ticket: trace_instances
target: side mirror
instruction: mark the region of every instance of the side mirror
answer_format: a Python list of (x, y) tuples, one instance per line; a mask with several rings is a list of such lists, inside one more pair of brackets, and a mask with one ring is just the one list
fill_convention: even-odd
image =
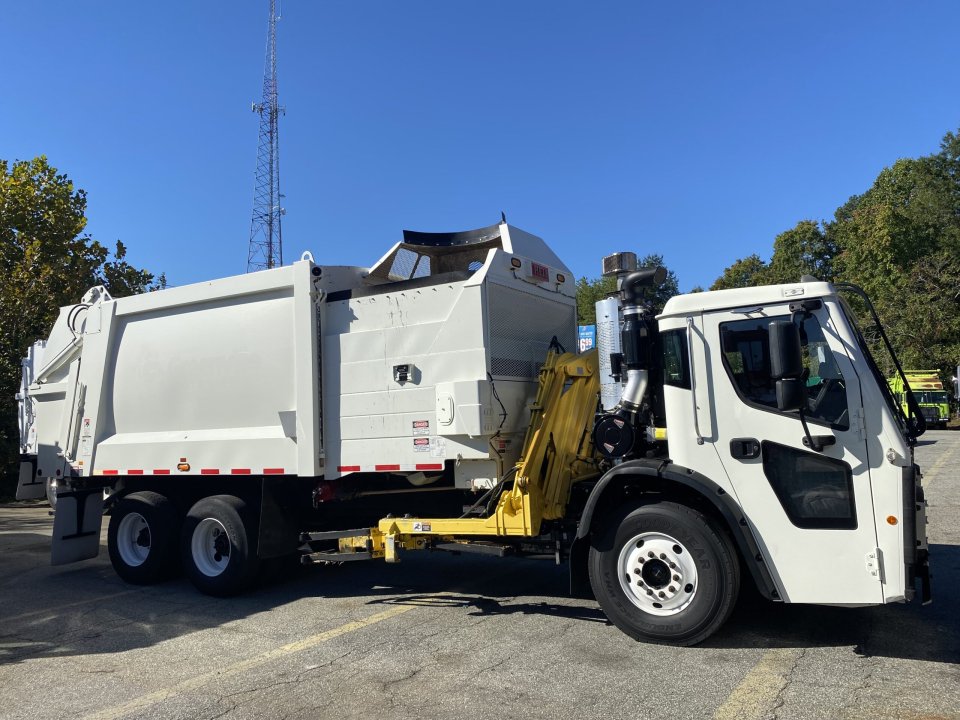
[(798, 411), (804, 408), (806, 400), (806, 395), (803, 381), (797, 378), (790, 378), (776, 380), (776, 390), (777, 406), (778, 410), (785, 412), (791, 412)]
[[(776, 380), (799, 378), (803, 370), (801, 343), (798, 326), (791, 321), (771, 321), (768, 327), (771, 377)], [(778, 399), (779, 397), (779, 381), (778, 383)]]

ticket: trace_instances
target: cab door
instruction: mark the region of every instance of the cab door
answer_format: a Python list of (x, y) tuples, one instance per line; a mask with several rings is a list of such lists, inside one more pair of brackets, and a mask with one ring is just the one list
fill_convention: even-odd
[[(863, 422), (863, 408), (858, 377), (824, 307), (793, 318), (787, 305), (703, 314), (703, 337), (711, 351), (709, 369), (716, 411), (715, 447), (746, 519), (756, 535), (772, 575), (781, 582), (785, 600), (792, 602), (847, 604), (881, 603), (883, 599), (878, 565), (871, 482)], [(803, 359), (804, 415), (815, 447), (823, 443), (819, 451), (810, 446), (798, 413), (777, 410), (776, 382), (771, 376), (769, 329), (771, 321), (792, 321), (799, 325)]]

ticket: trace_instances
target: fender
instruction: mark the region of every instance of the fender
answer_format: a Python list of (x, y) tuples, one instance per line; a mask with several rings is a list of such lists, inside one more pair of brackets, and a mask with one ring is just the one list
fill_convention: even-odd
[(605, 494), (621, 488), (632, 479), (642, 478), (662, 481), (664, 485), (676, 483), (697, 494), (718, 511), (723, 518), (759, 591), (769, 599), (779, 601), (781, 598), (759, 546), (739, 506), (730, 495), (712, 480), (690, 469), (674, 464), (670, 460), (642, 459), (621, 463), (603, 475), (591, 491), (580, 519), (576, 541), (579, 546), (590, 534), (594, 514)]

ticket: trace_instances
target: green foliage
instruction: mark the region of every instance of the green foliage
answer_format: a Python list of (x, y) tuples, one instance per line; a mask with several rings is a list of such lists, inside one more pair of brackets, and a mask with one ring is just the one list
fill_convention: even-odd
[(883, 324), (902, 361), (908, 366), (937, 367), (946, 381), (960, 358), (960, 213), (960, 135), (952, 132), (945, 134), (938, 153), (915, 159), (901, 159), (881, 171), (871, 188), (838, 207), (833, 220), (822, 223), (806, 220), (775, 238), (772, 258), (768, 264), (755, 254), (740, 260), (727, 268), (710, 289), (719, 289), (798, 281), (804, 273), (822, 280), (851, 282), (861, 286), (872, 299)]
[(805, 274), (824, 281), (832, 281), (834, 277), (834, 261), (837, 254), (836, 242), (818, 223), (811, 220), (802, 220), (792, 229), (782, 233), (775, 238), (773, 256), (762, 277), (765, 284), (781, 284), (798, 282)]
[(86, 194), (41, 156), (28, 161), (0, 161), (0, 496), (13, 493), (19, 440), (14, 396), (20, 385), (20, 362), (30, 344), (47, 336), (61, 306), (76, 303), (90, 286), (105, 285), (115, 298), (165, 286), (165, 279), (133, 267), (125, 261), (126, 249), (118, 240), (114, 254), (85, 233)]
[[(596, 322), (595, 303), (607, 297), (616, 291), (616, 282), (614, 277), (603, 277), (592, 279), (581, 277), (577, 282), (576, 293), (578, 316), (578, 323), (582, 325), (594, 324)], [(666, 279), (660, 287), (649, 290), (647, 296), (655, 312), (660, 312), (668, 299), (679, 293), (678, 278), (672, 270), (668, 270)], [(664, 260), (662, 254), (648, 254), (638, 261), (638, 267), (664, 266)]]
[(718, 290), (750, 287), (764, 284), (762, 277), (767, 268), (766, 264), (758, 255), (754, 254), (739, 260), (724, 270), (723, 274), (711, 285), (710, 290)]

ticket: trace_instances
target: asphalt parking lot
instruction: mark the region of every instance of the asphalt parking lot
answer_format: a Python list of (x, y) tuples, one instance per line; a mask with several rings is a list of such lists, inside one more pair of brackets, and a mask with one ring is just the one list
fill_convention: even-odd
[(126, 585), (113, 574), (104, 547), (98, 559), (58, 568), (47, 564), (52, 520), (45, 507), (0, 506), (0, 718), (368, 718), (377, 716), (435, 718), (960, 718), (960, 477), (960, 432), (930, 431), (917, 449), (928, 492), (934, 604), (850, 609), (769, 604), (749, 596), (740, 603), (731, 621), (703, 646), (682, 649), (638, 644), (608, 624), (595, 603), (566, 597), (566, 570), (546, 562), (432, 555), (407, 557), (399, 566), (360, 563), (306, 569), (237, 599), (215, 600), (198, 594), (184, 579), (148, 588)]

